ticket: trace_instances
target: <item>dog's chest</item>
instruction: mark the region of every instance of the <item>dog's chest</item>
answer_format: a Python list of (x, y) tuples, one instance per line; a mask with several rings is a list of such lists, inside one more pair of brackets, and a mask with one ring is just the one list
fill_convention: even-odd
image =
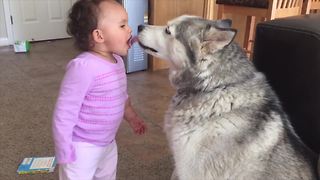
[[(200, 106), (190, 103), (186, 103), (184, 104), (180, 104), (178, 107), (172, 104), (166, 114), (165, 121), (165, 131), (167, 135), (168, 140), (172, 148), (173, 152), (176, 156), (191, 157), (196, 157), (197, 152), (206, 145), (207, 141), (210, 140), (209, 144), (213, 145), (216, 144), (218, 148), (225, 148), (220, 144), (227, 145), (225, 140), (231, 139), (228, 135), (233, 135), (234, 129), (234, 125), (231, 123), (224, 117), (214, 116), (214, 110), (210, 107), (204, 103)], [(209, 116), (213, 114), (212, 118)]]
[[(174, 157), (177, 168), (187, 169), (188, 172), (189, 166), (193, 171), (201, 166), (205, 169), (209, 169), (213, 166), (218, 166), (232, 168), (228, 164), (235, 164), (231, 161), (238, 158), (232, 158), (232, 156), (236, 156), (238, 154), (233, 153), (236, 135), (240, 130), (242, 126), (246, 126), (245, 122), (235, 114), (224, 108), (229, 108), (226, 106), (222, 106), (222, 103), (214, 101), (213, 96), (211, 99), (207, 99), (192, 101), (183, 101), (179, 104), (174, 102), (170, 105), (165, 117), (165, 129)], [(222, 176), (225, 177), (231, 177), (228, 173), (224, 172)], [(214, 177), (218, 178), (219, 176), (211, 173), (210, 177)], [(207, 164), (207, 162), (211, 162), (214, 164)], [(226, 158), (229, 162), (224, 162)], [(187, 172), (181, 172), (181, 174), (185, 174)]]
[[(195, 134), (194, 132), (201, 132), (206, 130), (208, 126), (213, 127), (219, 120), (225, 118), (220, 114), (223, 113), (230, 112), (231, 108), (231, 103), (224, 100), (218, 96), (213, 96), (206, 94), (201, 95), (197, 95), (186, 97), (186, 95), (176, 95), (173, 97), (165, 116), (165, 127), (167, 132), (171, 133), (171, 129), (173, 134), (177, 136), (183, 135), (189, 138)], [(216, 127), (218, 130), (219, 128), (217, 125)], [(224, 99), (228, 98), (223, 98)]]

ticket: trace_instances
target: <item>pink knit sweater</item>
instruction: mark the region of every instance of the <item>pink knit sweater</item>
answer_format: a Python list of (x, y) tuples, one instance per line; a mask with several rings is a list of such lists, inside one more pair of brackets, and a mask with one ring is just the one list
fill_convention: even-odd
[(68, 63), (67, 70), (61, 85), (53, 116), (53, 134), (55, 145), (55, 150), (58, 163), (68, 163), (72, 162), (76, 159), (73, 144), (74, 141), (88, 142), (100, 146), (106, 146), (114, 140), (116, 133), (123, 118), (124, 114), (125, 103), (128, 97), (127, 92), (127, 84), (125, 70), (123, 61), (120, 56), (114, 55), (117, 61), (116, 65), (88, 52), (84, 52)]

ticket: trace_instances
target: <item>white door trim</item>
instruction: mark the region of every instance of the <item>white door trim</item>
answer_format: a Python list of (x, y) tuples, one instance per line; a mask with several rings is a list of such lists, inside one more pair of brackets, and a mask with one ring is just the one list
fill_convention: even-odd
[(5, 17), (5, 21), (7, 32), (7, 38), (1, 38), (0, 41), (0, 45), (12, 45), (13, 43), (13, 36), (12, 32), (13, 33), (12, 29), (11, 20), (10, 15), (11, 17), (10, 9), (9, 0), (3, 0), (4, 12)]

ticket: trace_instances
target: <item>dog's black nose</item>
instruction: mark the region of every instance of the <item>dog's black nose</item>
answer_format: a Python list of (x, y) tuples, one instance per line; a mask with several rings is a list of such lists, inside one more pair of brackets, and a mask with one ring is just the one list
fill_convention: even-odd
[(138, 32), (140, 32), (146, 27), (143, 25), (139, 25), (138, 28)]

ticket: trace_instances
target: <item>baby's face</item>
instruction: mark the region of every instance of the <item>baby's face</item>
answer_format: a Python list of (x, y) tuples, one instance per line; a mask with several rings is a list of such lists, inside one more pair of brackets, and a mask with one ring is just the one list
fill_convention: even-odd
[(109, 51), (116, 54), (124, 56), (128, 54), (128, 50), (130, 47), (131, 29), (128, 25), (128, 15), (124, 8), (119, 4), (115, 3), (116, 2), (105, 1), (100, 4), (100, 9), (98, 23), (98, 27), (102, 32), (105, 39), (105, 43), (104, 44)]

